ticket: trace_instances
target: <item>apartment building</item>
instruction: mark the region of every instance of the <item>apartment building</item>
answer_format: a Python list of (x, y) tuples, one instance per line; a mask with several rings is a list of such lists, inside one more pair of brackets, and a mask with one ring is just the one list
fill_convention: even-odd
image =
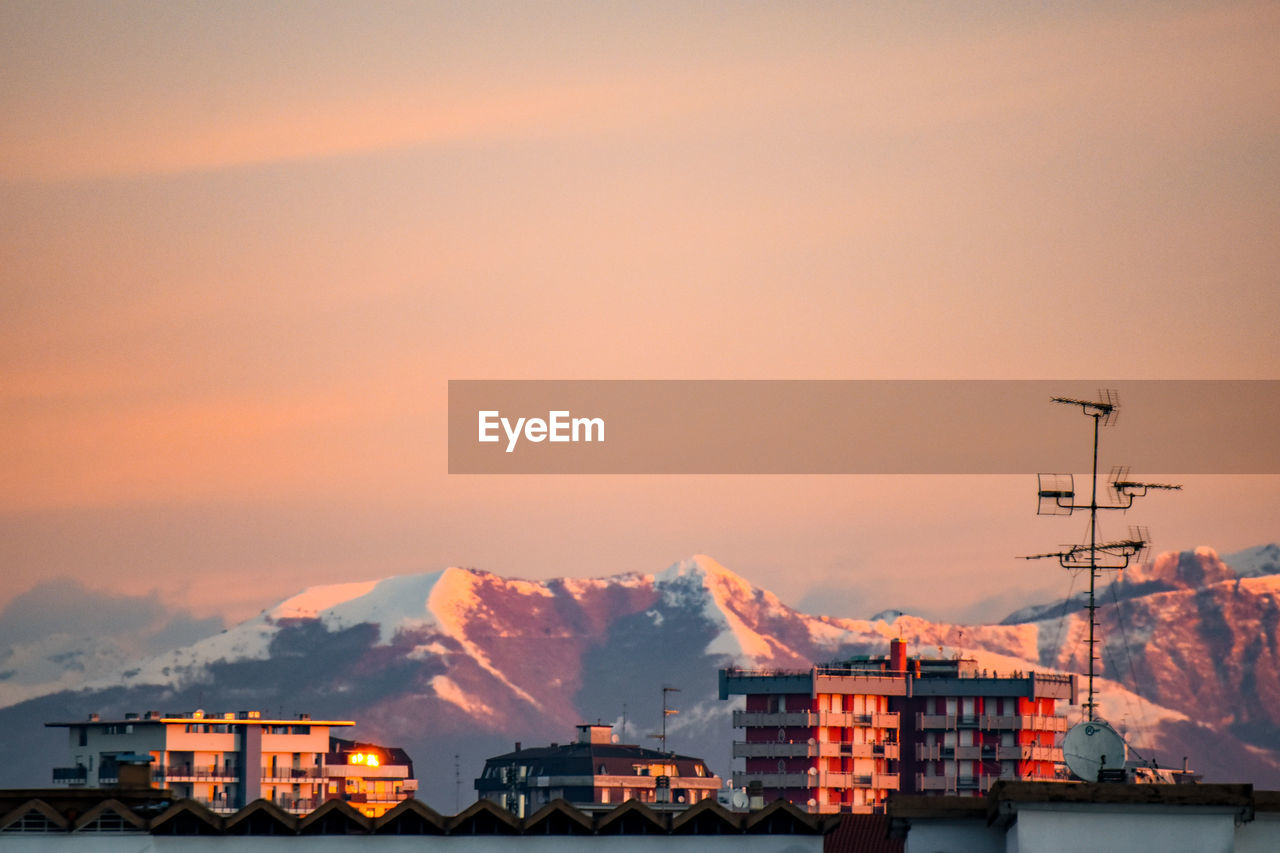
[(330, 737), (330, 747), (324, 762), (326, 781), (326, 799), (340, 799), (349, 803), (367, 817), (376, 818), (381, 816), (404, 800), (413, 797), (418, 788), (418, 782), (414, 777), (412, 760), (403, 749), (362, 742)]
[(1076, 677), (1036, 673), (986, 673), (971, 659), (907, 658), (905, 641), (894, 639), (888, 656), (864, 656), (793, 672), (728, 669), (720, 672), (720, 698), (745, 695), (745, 709), (734, 713), (733, 725), (744, 730), (744, 738), (733, 744), (733, 757), (744, 759), (744, 770), (732, 773), (734, 788), (760, 783), (767, 799), (783, 798), (813, 813), (881, 812), (889, 792), (983, 794), (997, 779), (1044, 780), (1056, 778), (1066, 720), (1059, 713), (1059, 702), (1077, 703)]
[[(211, 714), (198, 710), (184, 714), (126, 713), (119, 719), (104, 719), (97, 713), (82, 721), (45, 723), (47, 727), (67, 728), (70, 766), (53, 768), (52, 782), (72, 786), (105, 787), (117, 784), (121, 765), (149, 763), (152, 785), (172, 790), (175, 797), (193, 799), (220, 813), (230, 813), (258, 799), (265, 799), (292, 813), (307, 813), (328, 799), (345, 799), (371, 817), (387, 810), (379, 796), (409, 796), (416, 788), (410, 760), (399, 749), (367, 745), (355, 750), (353, 742), (330, 737), (331, 729), (354, 726), (354, 720), (314, 720), (305, 713), (293, 719), (266, 719), (259, 710)], [(370, 792), (376, 796), (371, 805), (367, 800)]]
[(518, 817), (529, 816), (555, 799), (563, 799), (583, 810), (606, 809), (631, 799), (657, 808), (666, 803), (682, 809), (705, 799), (713, 799), (724, 782), (708, 769), (703, 759), (614, 742), (611, 725), (579, 725), (576, 742), (524, 749), (517, 743), (515, 751), (488, 759), (481, 776), (474, 783), (480, 797), (500, 804)]

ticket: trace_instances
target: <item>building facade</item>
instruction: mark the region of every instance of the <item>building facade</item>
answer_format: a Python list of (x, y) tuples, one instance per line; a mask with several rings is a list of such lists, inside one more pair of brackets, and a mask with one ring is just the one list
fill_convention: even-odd
[(576, 743), (526, 749), (517, 747), (515, 751), (488, 759), (480, 778), (474, 781), (479, 797), (497, 803), (519, 817), (525, 817), (553, 801), (562, 798), (582, 810), (609, 808), (632, 799), (650, 805), (671, 804), (682, 808), (714, 797), (724, 782), (709, 770), (702, 759), (613, 742), (611, 725), (579, 725)]
[(888, 657), (861, 657), (797, 672), (721, 670), (719, 696), (745, 695), (745, 709), (734, 713), (733, 726), (744, 729), (744, 738), (733, 745), (733, 757), (744, 759), (745, 769), (733, 773), (734, 788), (759, 783), (766, 799), (783, 798), (814, 813), (880, 812), (890, 791), (982, 795), (997, 779), (1044, 780), (1056, 778), (1066, 720), (1058, 713), (1060, 701), (1076, 702), (1076, 677), (1037, 673), (996, 675), (978, 671), (974, 660), (908, 658), (903, 640), (894, 639)]
[[(379, 799), (367, 802), (371, 786), (374, 797), (408, 795), (416, 788), (411, 764), (401, 750), (370, 745), (362, 751), (352, 742), (330, 737), (333, 728), (354, 726), (354, 721), (314, 720), (304, 713), (293, 719), (265, 719), (259, 710), (209, 714), (199, 710), (184, 714), (128, 713), (121, 719), (103, 719), (97, 713), (77, 722), (49, 722), (45, 726), (67, 728), (70, 766), (53, 768), (52, 781), (60, 785), (98, 787), (116, 785), (122, 766), (149, 762), (152, 785), (170, 789), (176, 798), (191, 798), (220, 813), (228, 813), (263, 798), (292, 813), (307, 813), (328, 799), (345, 799), (372, 817), (391, 807)], [(367, 755), (376, 755), (373, 767), (367, 764)], [(362, 755), (360, 764), (354, 763), (354, 755)]]
[(327, 781), (326, 799), (339, 799), (349, 803), (367, 817), (380, 817), (405, 799), (412, 798), (419, 787), (414, 777), (412, 761), (403, 749), (330, 737), (330, 747), (324, 762), (324, 770)]

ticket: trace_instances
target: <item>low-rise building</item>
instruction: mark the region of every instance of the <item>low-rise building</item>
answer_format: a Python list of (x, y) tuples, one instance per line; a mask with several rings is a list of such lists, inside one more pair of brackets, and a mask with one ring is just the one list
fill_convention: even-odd
[[(67, 728), (69, 765), (53, 768), (52, 782), (75, 787), (116, 786), (122, 766), (149, 762), (152, 785), (170, 789), (176, 798), (190, 798), (226, 814), (263, 798), (294, 814), (310, 812), (327, 799), (345, 799), (369, 816), (377, 816), (416, 789), (411, 762), (402, 750), (368, 744), (354, 750), (355, 742), (330, 737), (331, 729), (356, 725), (352, 720), (314, 720), (305, 713), (293, 719), (265, 719), (259, 710), (212, 714), (199, 710), (185, 714), (128, 713), (119, 719), (103, 719), (96, 713), (76, 722), (48, 722), (45, 726)], [(375, 765), (353, 760), (355, 755), (375, 756)]]
[(713, 800), (723, 780), (710, 771), (702, 759), (614, 742), (611, 725), (578, 725), (578, 739), (573, 743), (522, 749), (518, 743), (515, 751), (488, 759), (481, 776), (474, 783), (480, 798), (496, 802), (521, 818), (560, 798), (583, 810), (608, 808), (632, 799), (650, 805), (669, 803), (682, 808), (709, 798)]
[(339, 799), (347, 802), (368, 817), (379, 817), (404, 800), (413, 797), (419, 785), (414, 777), (412, 760), (403, 749), (331, 737), (329, 750), (324, 763), (327, 785), (324, 799)]

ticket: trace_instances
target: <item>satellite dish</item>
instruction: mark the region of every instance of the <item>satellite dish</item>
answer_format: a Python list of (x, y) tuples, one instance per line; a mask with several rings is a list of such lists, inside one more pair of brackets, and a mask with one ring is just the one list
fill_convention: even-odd
[(746, 791), (736, 790), (731, 795), (731, 804), (734, 809), (743, 809), (747, 808), (749, 800)]
[(1123, 770), (1126, 759), (1126, 746), (1122, 737), (1106, 722), (1095, 720), (1076, 724), (1066, 733), (1063, 743), (1064, 760), (1071, 772), (1080, 779), (1086, 781), (1097, 781), (1101, 770)]

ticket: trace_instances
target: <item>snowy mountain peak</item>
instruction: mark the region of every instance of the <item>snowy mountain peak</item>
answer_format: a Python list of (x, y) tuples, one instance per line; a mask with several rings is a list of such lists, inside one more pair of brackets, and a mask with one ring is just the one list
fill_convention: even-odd
[(1153, 561), (1125, 570), (1125, 583), (1135, 584), (1153, 581), (1160, 581), (1175, 589), (1198, 589), (1223, 581), (1236, 579), (1236, 572), (1221, 560), (1213, 548), (1201, 546), (1192, 551), (1160, 553)]
[(654, 576), (654, 587), (662, 592), (663, 601), (672, 606), (698, 606), (706, 620), (722, 629), (705, 650), (706, 654), (725, 655), (741, 666), (796, 657), (794, 652), (774, 636), (755, 630), (772, 620), (797, 618), (797, 614), (781, 602), (773, 593), (757, 588), (710, 557), (698, 554), (674, 564), (666, 570)]

